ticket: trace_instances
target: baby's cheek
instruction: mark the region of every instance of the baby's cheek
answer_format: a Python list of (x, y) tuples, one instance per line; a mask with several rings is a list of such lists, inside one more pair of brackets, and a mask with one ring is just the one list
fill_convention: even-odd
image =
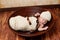
[(39, 20), (40, 23), (44, 23), (45, 21), (45, 19), (44, 21), (41, 17)]
[(46, 24), (47, 22), (47, 20), (45, 20), (44, 19), (43, 24)]
[(39, 19), (39, 24), (46, 24), (47, 22), (47, 20), (40, 18)]

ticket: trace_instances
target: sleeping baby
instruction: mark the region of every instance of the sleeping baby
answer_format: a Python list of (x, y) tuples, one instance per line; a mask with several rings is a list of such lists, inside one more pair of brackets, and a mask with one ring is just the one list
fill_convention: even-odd
[[(40, 14), (41, 13), (37, 13), (33, 16), (29, 17), (25, 17), (18, 15), (20, 16), (11, 17), (9, 20), (10, 27), (15, 30), (27, 31), (31, 31), (29, 32), (34, 31), (37, 29), (37, 23), (38, 25), (38, 31), (41, 31), (49, 29), (48, 28), (48, 26), (45, 26), (44, 28), (44, 26), (47, 22), (51, 20), (51, 13), (49, 11), (45, 11), (43, 12)], [(38, 15), (38, 18), (35, 18), (37, 17)], [(38, 19), (38, 24), (37, 22)], [(34, 17), (34, 16), (35, 16), (35, 17)]]

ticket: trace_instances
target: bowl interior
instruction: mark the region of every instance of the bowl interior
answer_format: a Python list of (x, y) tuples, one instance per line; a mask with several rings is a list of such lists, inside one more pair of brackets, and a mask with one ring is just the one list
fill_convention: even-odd
[[(23, 7), (21, 8), (15, 12), (9, 17), (10, 18), (10, 17), (14, 17), (14, 16), (20, 15), (25, 17), (25, 16), (31, 16), (38, 12), (40, 13), (44, 11), (48, 11), (42, 8), (39, 7)], [(46, 31), (41, 31), (39, 32), (39, 31), (36, 31), (32, 33), (29, 33), (29, 32), (16, 31), (11, 28), (13, 32), (15, 32), (16, 34), (21, 35), (21, 36), (32, 37), (32, 36), (38, 36), (38, 35), (41, 35), (45, 33), (53, 27), (53, 24), (54, 24), (54, 18), (53, 15), (52, 15), (53, 13), (51, 12), (52, 18), (51, 21), (46, 24), (48, 26), (50, 27)], [(9, 25), (9, 22), (8, 25)], [(49, 10), (48, 10), (49, 11)], [(10, 26), (9, 27), (10, 27)]]

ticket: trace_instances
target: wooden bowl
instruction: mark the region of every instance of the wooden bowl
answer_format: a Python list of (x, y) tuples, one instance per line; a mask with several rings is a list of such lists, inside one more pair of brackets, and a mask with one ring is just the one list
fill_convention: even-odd
[[(47, 11), (47, 10), (39, 7), (22, 7), (11, 15), (12, 15), (9, 17), (10, 18), (10, 17), (14, 17), (14, 16), (21, 15), (21, 16), (31, 16), (38, 12), (40, 13), (44, 11)], [(33, 37), (33, 36), (38, 36), (38, 35), (41, 35), (47, 32), (48, 31), (53, 27), (55, 21), (54, 19), (53, 13), (51, 12), (52, 18), (51, 21), (46, 24), (48, 26), (48, 29), (46, 31), (40, 31), (40, 32), (39, 31), (36, 31), (32, 33), (28, 33), (28, 32), (16, 31), (12, 29), (11, 27), (9, 26), (11, 30), (17, 34), (22, 36), (25, 36), (25, 37)], [(9, 18), (8, 21), (9, 21)], [(9, 25), (9, 22), (8, 25)], [(48, 10), (49, 11), (49, 10)]]

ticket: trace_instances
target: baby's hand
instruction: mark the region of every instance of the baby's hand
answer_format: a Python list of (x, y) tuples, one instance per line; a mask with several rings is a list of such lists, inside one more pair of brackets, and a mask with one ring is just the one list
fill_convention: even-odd
[(36, 16), (40, 16), (40, 13), (37, 12), (35, 15)]
[(46, 26), (43, 28), (39, 27), (38, 30), (39, 31), (47, 30), (48, 28), (48, 26)]

